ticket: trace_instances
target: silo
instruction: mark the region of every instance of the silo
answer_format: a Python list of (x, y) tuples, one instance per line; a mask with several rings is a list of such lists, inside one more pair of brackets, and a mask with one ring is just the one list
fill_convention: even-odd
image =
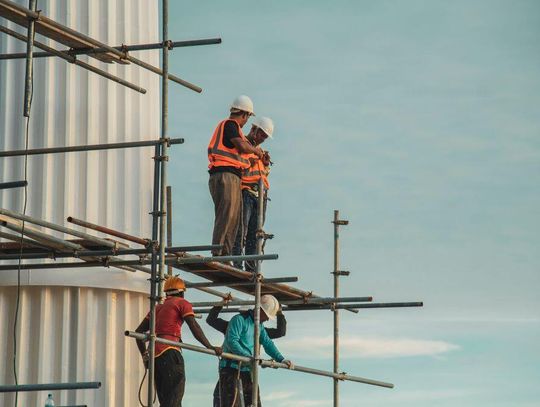
[[(53, 392), (57, 404), (85, 404), (97, 406), (115, 406), (138, 405), (137, 393), (144, 371), (133, 340), (124, 338), (123, 330), (134, 328), (147, 310), (148, 275), (115, 269), (89, 269), (36, 270), (22, 272), (17, 326), (14, 332), (14, 319), (17, 300), (17, 272), (0, 272), (0, 345), (6, 357), (0, 367), (0, 383), (14, 383), (13, 368), (14, 333), (17, 339), (16, 352), (18, 383), (41, 383), (97, 380), (103, 383), (99, 390)], [(34, 63), (33, 101), (28, 131), (29, 148), (159, 139), (159, 76), (134, 66), (109, 65), (85, 56), (79, 58), (148, 89), (143, 95), (57, 58), (38, 58)], [(64, 225), (69, 215), (143, 237), (150, 237), (153, 152), (151, 148), (30, 156), (27, 165), (28, 180), (27, 215)], [(158, 42), (158, 3), (141, 0), (49, 0), (38, 2), (38, 8), (48, 17), (110, 45)], [(26, 124), (22, 114), (25, 64), (24, 60), (0, 61), (0, 150), (24, 149)], [(24, 158), (0, 158), (0, 182), (24, 179)], [(0, 191), (0, 206), (21, 213), (23, 209), (23, 189)], [(25, 51), (25, 44), (0, 33), (0, 53)], [(19, 393), (19, 406), (41, 406), (48, 392), (36, 393)], [(156, 66), (160, 63), (158, 51), (141, 51), (133, 55)], [(13, 405), (13, 394), (0, 395), (0, 405)], [(66, 47), (37, 35), (36, 39), (60, 50)], [(25, 29), (0, 18), (1, 24), (25, 34)], [(29, 2), (18, 0), (19, 5), (27, 7)]]

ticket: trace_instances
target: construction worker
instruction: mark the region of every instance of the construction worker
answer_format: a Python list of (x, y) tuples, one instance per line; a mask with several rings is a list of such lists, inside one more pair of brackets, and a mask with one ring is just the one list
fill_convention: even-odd
[[(157, 337), (169, 340), (181, 342), (181, 329), (183, 322), (186, 322), (194, 337), (207, 348), (215, 351), (217, 355), (221, 355), (221, 348), (212, 346), (204, 334), (201, 328), (195, 319), (191, 303), (184, 299), (185, 287), (184, 281), (176, 276), (171, 276), (165, 281), (164, 288), (166, 298), (163, 304), (157, 304), (155, 312), (155, 327)], [(155, 342), (155, 362), (154, 379), (160, 407), (181, 407), (185, 384), (185, 373), (183, 356), (180, 349), (172, 346)], [(137, 345), (143, 359), (144, 366), (148, 368), (149, 355), (144, 341), (137, 339)], [(142, 333), (149, 331), (149, 315), (148, 313), (135, 331)]]
[[(219, 318), (219, 314), (223, 307), (224, 306), (214, 306), (210, 311), (206, 321), (210, 326), (226, 335), (226, 333), (229, 321)], [(286, 335), (286, 319), (280, 307), (276, 314), (277, 320), (277, 324), (276, 328), (270, 328), (264, 327), (270, 339), (275, 339), (280, 338)], [(220, 407), (219, 386), (219, 380), (215, 387), (213, 397), (213, 407)], [(240, 313), (247, 313), (249, 309), (242, 310), (242, 307)]]
[[(252, 390), (251, 363), (244, 364), (230, 359), (221, 359), (220, 364), (220, 370), (219, 383), (220, 387), (219, 396), (222, 407), (236, 407), (242, 397), (246, 407), (252, 405)], [(222, 351), (253, 358), (254, 350), (254, 310), (248, 312), (237, 314), (231, 320), (228, 325)], [(292, 363), (284, 358), (267, 334), (262, 322), (275, 319), (280, 306), (276, 298), (271, 295), (265, 295), (261, 297), (260, 322), (260, 343), (268, 355), (275, 360), (286, 364), (292, 369)], [(241, 381), (243, 394), (239, 394), (237, 381)], [(260, 399), (257, 406), (261, 406)]]
[[(243, 171), (241, 184), (243, 205), (242, 216), (242, 223), (238, 230), (233, 251), (233, 255), (241, 255), (243, 250), (248, 255), (257, 254), (258, 207), (259, 181), (262, 177), (264, 183), (265, 191), (263, 210), (263, 224), (264, 222), (266, 203), (266, 192), (269, 188), (268, 176), (270, 171), (270, 155), (266, 151), (261, 160), (255, 156), (250, 156), (250, 167)], [(273, 121), (266, 117), (256, 117), (252, 125), (252, 128), (246, 139), (255, 147), (259, 147), (267, 138), (272, 138), (274, 127)], [(246, 271), (255, 271), (255, 261), (245, 261)], [(234, 262), (235, 267), (242, 268), (242, 262)]]
[(221, 249), (211, 251), (214, 256), (231, 255), (238, 227), (241, 221), (242, 202), (241, 197), (241, 181), (242, 171), (250, 167), (249, 154), (262, 158), (264, 154), (260, 148), (252, 146), (247, 140), (242, 132), (242, 128), (247, 122), (250, 116), (254, 115), (253, 104), (249, 97), (242, 95), (234, 100), (231, 105), (229, 118), (221, 121), (216, 128), (208, 146), (209, 172), (209, 189), (214, 203), (215, 217), (212, 240), (212, 244), (221, 245)]

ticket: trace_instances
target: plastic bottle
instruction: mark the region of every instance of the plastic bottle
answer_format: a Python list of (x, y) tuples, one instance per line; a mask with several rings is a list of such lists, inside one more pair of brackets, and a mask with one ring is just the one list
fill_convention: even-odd
[(47, 407), (53, 407), (55, 406), (54, 401), (52, 395), (53, 394), (48, 394), (48, 396), (44, 406)]

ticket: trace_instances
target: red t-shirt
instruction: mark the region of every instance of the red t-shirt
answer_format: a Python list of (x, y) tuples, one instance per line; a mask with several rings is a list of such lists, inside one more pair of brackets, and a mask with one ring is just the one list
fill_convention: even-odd
[[(194, 315), (191, 303), (184, 299), (184, 298), (171, 296), (166, 298), (163, 304), (158, 304), (156, 307), (156, 335), (161, 338), (174, 341), (181, 341), (181, 327), (184, 321), (185, 317)], [(155, 357), (159, 356), (165, 351), (169, 349), (179, 349), (168, 345), (156, 342), (155, 347)], [(149, 314), (145, 317), (149, 320)]]

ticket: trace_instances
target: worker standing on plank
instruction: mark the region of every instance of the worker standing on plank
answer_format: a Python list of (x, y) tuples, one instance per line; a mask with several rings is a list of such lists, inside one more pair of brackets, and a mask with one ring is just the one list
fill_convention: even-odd
[(242, 171), (250, 167), (249, 154), (252, 154), (259, 158), (263, 158), (263, 152), (260, 148), (252, 146), (247, 140), (242, 132), (242, 128), (247, 122), (250, 116), (254, 115), (253, 104), (249, 97), (242, 95), (234, 100), (230, 107), (230, 117), (218, 123), (208, 146), (209, 172), (209, 189), (214, 203), (215, 217), (212, 240), (212, 244), (221, 245), (223, 249), (211, 251), (214, 256), (231, 254), (239, 225), (241, 221), (242, 202), (241, 195), (241, 181)]
[[(181, 329), (183, 322), (187, 323), (194, 337), (207, 348), (215, 351), (218, 357), (221, 353), (221, 348), (212, 346), (204, 334), (201, 328), (195, 319), (191, 303), (184, 299), (185, 285), (184, 281), (176, 276), (169, 276), (165, 282), (164, 289), (166, 296), (164, 303), (156, 305), (155, 316), (156, 320), (155, 324), (157, 337), (169, 340), (181, 342)], [(181, 407), (185, 384), (185, 375), (184, 362), (180, 348), (156, 342), (155, 347), (155, 364), (154, 377), (157, 394), (161, 407)], [(137, 345), (147, 369), (149, 355), (144, 341), (137, 339)], [(135, 331), (144, 334), (149, 330), (149, 315), (148, 313)]]
[[(265, 150), (263, 157), (259, 158), (254, 155), (250, 156), (250, 167), (243, 171), (241, 183), (243, 207), (242, 214), (242, 222), (241, 226), (238, 230), (233, 251), (233, 255), (241, 255), (243, 250), (248, 255), (257, 254), (258, 205), (259, 187), (259, 181), (262, 177), (264, 188), (263, 225), (266, 211), (267, 191), (269, 188), (268, 176), (270, 171), (270, 154)], [(258, 147), (268, 138), (272, 138), (274, 127), (273, 121), (266, 117), (257, 117), (254, 121), (250, 132), (246, 138), (254, 147)], [(255, 261), (245, 261), (245, 267), (246, 271), (255, 272)], [(234, 262), (235, 267), (242, 269), (242, 262)]]
[[(210, 326), (226, 335), (226, 333), (229, 321), (219, 318), (219, 314), (223, 307), (224, 306), (214, 306), (210, 311), (206, 320), (206, 321)], [(286, 335), (286, 319), (280, 307), (276, 314), (277, 320), (277, 324), (276, 328), (270, 328), (264, 327), (270, 339), (275, 339), (280, 338)], [(219, 395), (220, 391), (219, 386), (219, 380), (215, 387), (213, 397), (213, 407), (220, 407), (220, 399)], [(248, 309), (242, 311), (242, 307), (241, 309), (240, 314), (248, 314)]]
[[(235, 407), (242, 396), (246, 407), (252, 405), (252, 388), (251, 363), (243, 363), (223, 358), (220, 362), (220, 374), (219, 378), (221, 407)], [(253, 358), (254, 350), (254, 309), (248, 312), (235, 315), (228, 324), (222, 351)], [(271, 295), (265, 295), (261, 297), (260, 322), (260, 343), (268, 355), (274, 360), (287, 364), (290, 368), (294, 365), (283, 357), (264, 328), (263, 323), (270, 319), (275, 319), (280, 306), (276, 298)], [(241, 381), (243, 394), (238, 394), (237, 381)], [(260, 399), (257, 406), (261, 406)]]

